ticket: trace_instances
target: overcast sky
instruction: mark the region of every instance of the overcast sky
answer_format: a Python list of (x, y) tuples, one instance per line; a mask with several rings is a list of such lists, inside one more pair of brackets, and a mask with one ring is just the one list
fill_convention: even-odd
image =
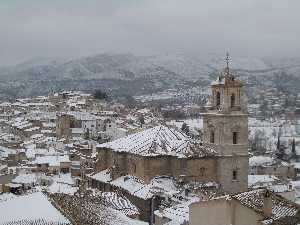
[(206, 54), (211, 53), (224, 54), (228, 49), (232, 55), (247, 56), (300, 56), (300, 0), (163, 0), (0, 0), (0, 65), (12, 64), (37, 57), (78, 57), (106, 52), (143, 54), (188, 53)]

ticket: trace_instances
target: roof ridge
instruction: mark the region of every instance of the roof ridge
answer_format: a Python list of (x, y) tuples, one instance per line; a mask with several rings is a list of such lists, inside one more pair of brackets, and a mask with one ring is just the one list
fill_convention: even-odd
[[(154, 137), (153, 138), (153, 142), (152, 140), (151, 145), (149, 149), (148, 150), (149, 154), (151, 149), (152, 150), (153, 147), (156, 139), (159, 134), (159, 133), (161, 130), (163, 126), (162, 125), (158, 125), (160, 126), (156, 126), (160, 128), (159, 129)], [(155, 126), (153, 129), (156, 128)]]

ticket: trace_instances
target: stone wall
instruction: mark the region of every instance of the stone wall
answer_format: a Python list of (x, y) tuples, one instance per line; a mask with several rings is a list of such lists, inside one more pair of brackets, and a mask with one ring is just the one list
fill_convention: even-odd
[(148, 157), (122, 152), (117, 152), (107, 149), (97, 149), (98, 152), (97, 161), (95, 165), (95, 171), (100, 171), (109, 168), (113, 168), (113, 179), (129, 174), (136, 176), (147, 182), (148, 182), (153, 178), (161, 175), (172, 176), (178, 178), (184, 176), (189, 181), (217, 181), (218, 161), (218, 157), (189, 158), (179, 158), (172, 156), (160, 156)]
[[(221, 185), (222, 188), (226, 191), (232, 193), (247, 191), (248, 189), (248, 157), (246, 154), (245, 156), (221, 157), (218, 160), (218, 167), (217, 171), (218, 177), (217, 179)], [(236, 178), (233, 177), (233, 173), (236, 173)]]

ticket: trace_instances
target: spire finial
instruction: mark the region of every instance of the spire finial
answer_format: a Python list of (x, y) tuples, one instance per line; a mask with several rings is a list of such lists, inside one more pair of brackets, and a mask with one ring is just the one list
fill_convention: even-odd
[(229, 63), (230, 59), (229, 54), (227, 51), (225, 60), (226, 62), (226, 72), (228, 76), (229, 73)]

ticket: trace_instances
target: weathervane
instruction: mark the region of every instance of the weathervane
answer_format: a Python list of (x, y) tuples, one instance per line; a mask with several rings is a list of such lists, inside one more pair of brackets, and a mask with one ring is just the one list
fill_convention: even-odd
[(226, 62), (226, 72), (228, 76), (229, 74), (229, 63), (230, 59), (229, 54), (227, 51), (225, 60)]

